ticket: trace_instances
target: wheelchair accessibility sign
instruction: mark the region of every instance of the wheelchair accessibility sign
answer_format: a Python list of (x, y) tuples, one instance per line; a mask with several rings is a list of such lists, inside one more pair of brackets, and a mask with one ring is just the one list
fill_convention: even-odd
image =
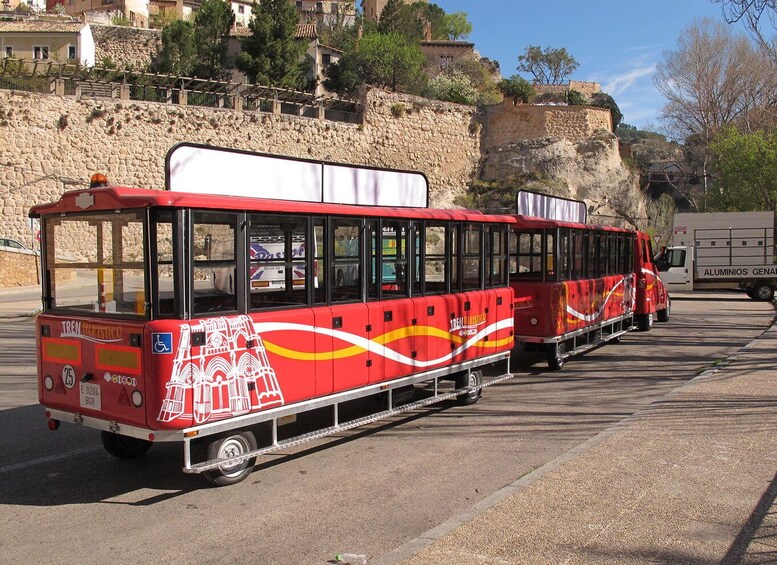
[(155, 354), (172, 354), (172, 346), (173, 338), (172, 333), (167, 332), (161, 333), (152, 332), (152, 352)]

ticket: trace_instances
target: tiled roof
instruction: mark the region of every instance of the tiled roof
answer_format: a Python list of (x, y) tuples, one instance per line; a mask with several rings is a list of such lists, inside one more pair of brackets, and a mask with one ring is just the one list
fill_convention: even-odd
[(34, 20), (26, 21), (0, 21), (0, 32), (29, 33), (76, 33), (83, 29), (87, 24), (80, 22), (57, 22)]
[[(298, 24), (297, 27), (295, 37), (297, 39), (313, 39), (317, 38), (316, 24)], [(251, 35), (250, 29), (246, 26), (236, 26), (230, 33), (231, 36), (236, 37), (246, 37)]]
[(308, 38), (313, 39), (317, 37), (316, 24), (297, 24), (296, 38), (300, 39), (303, 38)]

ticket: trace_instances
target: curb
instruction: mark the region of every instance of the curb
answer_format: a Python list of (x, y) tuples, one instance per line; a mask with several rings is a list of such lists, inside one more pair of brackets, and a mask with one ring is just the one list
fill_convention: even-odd
[(599, 444), (650, 412), (655, 406), (666, 402), (686, 388), (699, 381), (708, 379), (729, 365), (736, 359), (754, 347), (755, 343), (763, 338), (769, 333), (777, 330), (777, 316), (774, 316), (765, 331), (712, 367), (702, 370), (699, 374), (673, 389), (660, 398), (600, 432), (540, 467), (521, 477), (478, 502), (469, 510), (452, 517), (435, 527), (423, 533), (370, 563), (374, 565), (395, 565), (410, 558), (414, 555), (496, 505), (510, 496), (517, 493), (548, 474)]

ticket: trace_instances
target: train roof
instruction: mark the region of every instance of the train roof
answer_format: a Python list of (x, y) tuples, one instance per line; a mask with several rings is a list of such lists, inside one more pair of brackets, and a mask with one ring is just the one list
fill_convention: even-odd
[(64, 192), (59, 201), (33, 206), (30, 211), (31, 217), (53, 214), (159, 207), (191, 208), (235, 211), (268, 212), (282, 214), (302, 214), (379, 217), (392, 217), (408, 219), (449, 220), (506, 223), (514, 223), (514, 218), (504, 215), (489, 215), (473, 210), (389, 207), (301, 202), (234, 196), (226, 196), (114, 186)]
[(634, 233), (638, 230), (633, 230), (612, 226), (589, 224), (585, 224), (537, 217), (514, 214), (510, 216), (515, 220), (517, 228), (533, 229), (549, 229), (563, 227), (581, 229), (589, 229), (627, 233)]

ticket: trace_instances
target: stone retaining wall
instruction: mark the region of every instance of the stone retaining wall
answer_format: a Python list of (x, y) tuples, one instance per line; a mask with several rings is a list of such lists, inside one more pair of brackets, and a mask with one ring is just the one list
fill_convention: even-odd
[(64, 191), (85, 187), (92, 173), (105, 172), (114, 184), (162, 189), (164, 185), (164, 162), (167, 151), (176, 143), (186, 141), (282, 155), (362, 165), (421, 171), (428, 177), (431, 189), (430, 202), (433, 207), (451, 207), (455, 196), (463, 193), (478, 171), (480, 156), (480, 126), (475, 108), (371, 90), (363, 93), (364, 123), (359, 125), (292, 116), (154, 103), (97, 100), (0, 90), (0, 218), (5, 236), (29, 240), (28, 213), (31, 204), (57, 200)]
[(38, 265), (39, 257), (35, 255), (0, 250), (0, 288), (34, 285), (39, 284), (38, 275)]
[(486, 151), (492, 148), (522, 141), (549, 137), (565, 139), (574, 142), (582, 141), (592, 136), (595, 131), (602, 129), (612, 132), (612, 118), (609, 109), (584, 106), (550, 106), (514, 105), (512, 100), (507, 100), (501, 104), (487, 107), (486, 124), (482, 148)]

